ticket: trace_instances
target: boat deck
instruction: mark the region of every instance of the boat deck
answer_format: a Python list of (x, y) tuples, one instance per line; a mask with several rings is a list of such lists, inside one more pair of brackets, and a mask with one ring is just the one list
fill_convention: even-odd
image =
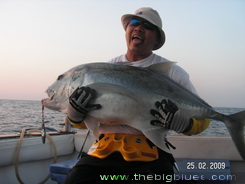
[[(230, 137), (226, 136), (169, 136), (169, 140), (177, 149), (173, 151), (175, 158), (182, 160), (181, 166), (182, 170), (198, 171), (204, 174), (210, 172), (212, 166), (214, 171), (218, 169), (222, 170), (222, 164), (226, 164), (226, 174), (221, 173), (220, 177), (232, 177), (230, 183), (235, 184), (242, 184), (245, 180), (245, 163), (237, 151)], [(19, 156), (18, 165), (19, 174), (24, 183), (38, 183), (44, 179), (49, 174), (50, 164), (52, 164), (54, 160), (54, 154), (52, 150), (52, 144), (48, 141), (44, 144), (39, 136), (32, 136), (23, 140)], [(15, 169), (16, 157), (15, 153), (18, 139), (16, 138), (6, 136), (0, 139), (0, 172), (1, 184), (15, 184), (19, 183), (16, 178)], [(85, 138), (87, 132), (82, 132), (75, 134), (65, 134), (57, 135), (53, 134), (52, 137), (57, 151), (56, 162), (62, 162), (68, 160), (72, 160), (76, 159)], [(90, 134), (84, 148), (86, 152), (94, 140)], [(56, 182), (49, 179), (45, 184), (54, 184)], [(229, 167), (230, 175), (227, 169)]]

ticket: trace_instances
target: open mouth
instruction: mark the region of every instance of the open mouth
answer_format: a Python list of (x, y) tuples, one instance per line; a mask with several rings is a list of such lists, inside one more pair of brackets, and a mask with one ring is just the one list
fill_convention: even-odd
[(47, 89), (46, 93), (48, 94), (48, 98), (45, 98), (41, 100), (42, 105), (45, 107), (47, 107), (49, 103), (53, 100), (54, 97), (56, 92), (54, 91), (48, 91)]
[(49, 94), (49, 99), (52, 100), (56, 93), (56, 91), (51, 91)]
[(56, 91), (51, 91), (47, 90), (46, 93), (48, 94), (48, 98), (42, 99), (45, 101), (49, 101), (53, 100), (54, 97), (56, 93)]
[(134, 35), (133, 37), (132, 35), (132, 40), (136, 40), (135, 39), (143, 41), (143, 38), (142, 37), (138, 35)]
[(133, 35), (132, 38), (132, 42), (136, 45), (141, 45), (139, 44), (143, 43), (144, 40), (141, 36), (137, 35)]

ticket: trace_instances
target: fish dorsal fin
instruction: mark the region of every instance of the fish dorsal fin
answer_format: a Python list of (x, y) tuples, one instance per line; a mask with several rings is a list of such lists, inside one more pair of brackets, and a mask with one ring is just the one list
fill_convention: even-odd
[(148, 67), (147, 68), (152, 71), (156, 71), (162, 73), (167, 74), (172, 66), (176, 63), (178, 62), (162, 62), (160, 63), (159, 63), (151, 65)]

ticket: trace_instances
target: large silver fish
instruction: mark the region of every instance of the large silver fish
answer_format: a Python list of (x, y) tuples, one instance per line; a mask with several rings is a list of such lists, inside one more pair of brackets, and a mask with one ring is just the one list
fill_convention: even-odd
[(245, 160), (245, 141), (244, 137), (245, 111), (227, 116), (217, 112), (199, 97), (178, 84), (165, 75), (169, 72), (169, 69), (173, 63), (169, 62), (156, 64), (146, 68), (142, 68), (122, 65), (118, 64), (100, 63), (93, 63), (81, 65), (73, 68), (58, 77), (58, 79), (47, 89), (48, 99), (45, 99), (45, 107), (51, 109), (66, 113), (69, 97), (76, 88), (82, 86), (89, 86), (97, 91), (97, 97), (94, 103), (101, 104), (102, 108), (97, 110), (91, 111), (84, 120), (88, 128), (94, 130), (94, 135), (98, 137), (98, 122), (111, 125), (115, 124), (128, 125), (142, 131), (144, 135), (159, 147), (165, 150), (164, 141), (165, 143), (165, 135), (169, 131), (163, 128), (151, 125), (150, 123), (153, 117), (150, 113), (150, 109), (155, 109), (155, 102), (164, 99), (170, 99), (178, 106), (181, 111), (185, 111), (189, 116), (198, 119), (206, 118), (218, 120), (224, 122), (229, 131), (234, 143), (243, 159)]

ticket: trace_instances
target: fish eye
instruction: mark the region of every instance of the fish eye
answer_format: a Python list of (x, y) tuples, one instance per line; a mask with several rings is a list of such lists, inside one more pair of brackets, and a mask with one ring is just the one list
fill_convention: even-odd
[(59, 75), (57, 79), (57, 80), (61, 80), (64, 76), (65, 75)]

